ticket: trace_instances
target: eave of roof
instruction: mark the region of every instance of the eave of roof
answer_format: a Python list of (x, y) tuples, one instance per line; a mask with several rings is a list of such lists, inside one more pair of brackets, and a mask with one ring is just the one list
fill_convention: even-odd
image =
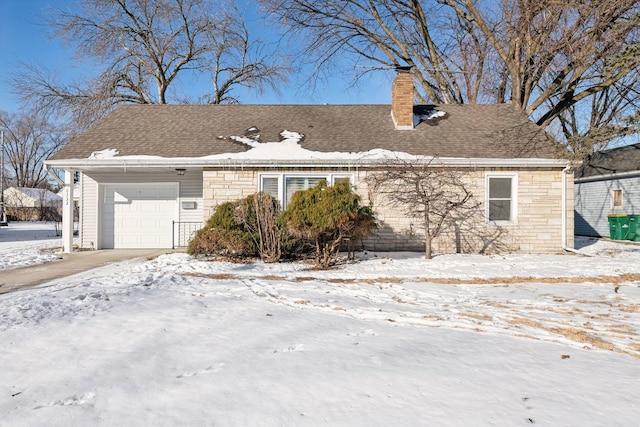
[(632, 175), (636, 175), (640, 173), (640, 144), (632, 144), (594, 153), (591, 157), (584, 162), (582, 166), (576, 170), (576, 182), (580, 182), (628, 177)]
[(579, 177), (574, 179), (574, 183), (582, 183), (600, 181), (604, 181), (620, 179), (626, 179), (640, 177), (640, 169), (635, 171), (623, 172), (618, 173), (614, 173), (599, 175), (592, 175), (584, 177)]
[[(211, 167), (240, 168), (303, 167), (307, 168), (348, 167), (353, 168), (390, 166), (394, 164), (395, 159), (391, 158), (363, 159), (277, 159), (217, 159), (195, 158), (149, 158), (129, 157), (124, 156), (101, 159), (71, 159), (49, 160), (45, 162), (48, 167), (84, 171), (89, 171), (93, 169), (132, 169), (157, 168), (161, 167), (172, 168), (202, 168)], [(569, 165), (569, 161), (561, 159), (529, 158), (433, 158), (426, 157), (410, 160), (416, 163), (430, 163), (431, 166), (440, 167), (481, 168), (492, 167), (535, 168), (563, 168)]]

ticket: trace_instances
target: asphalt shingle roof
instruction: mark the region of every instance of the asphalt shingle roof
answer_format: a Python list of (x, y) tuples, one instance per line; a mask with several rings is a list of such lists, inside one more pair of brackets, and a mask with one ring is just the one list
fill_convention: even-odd
[(640, 143), (616, 148), (595, 153), (578, 168), (575, 175), (576, 179), (583, 178), (601, 176), (627, 172), (640, 171)]
[(395, 130), (390, 113), (391, 105), (126, 105), (118, 108), (75, 139), (53, 156), (51, 160), (88, 158), (92, 152), (108, 149), (117, 149), (120, 156), (133, 155), (147, 155), (165, 157), (201, 157), (209, 155), (247, 151), (248, 147), (228, 137), (259, 133), (261, 142), (275, 142), (280, 140), (280, 132), (287, 130), (303, 134), (302, 147), (309, 150), (324, 152), (365, 152), (376, 148), (409, 153), (415, 155), (466, 158), (555, 158), (557, 146), (545, 133), (522, 113), (511, 106), (503, 105), (463, 105), (417, 106), (414, 111), (419, 114), (432, 110), (444, 111), (447, 115), (422, 122), (414, 130)]

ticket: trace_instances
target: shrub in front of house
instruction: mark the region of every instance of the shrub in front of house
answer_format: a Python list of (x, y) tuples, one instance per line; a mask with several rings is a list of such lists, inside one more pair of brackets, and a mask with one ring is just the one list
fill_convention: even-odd
[(214, 213), (209, 219), (203, 229), (199, 230), (188, 246), (187, 251), (192, 256), (202, 255), (211, 256), (219, 256), (237, 258), (253, 257), (258, 255), (255, 237), (244, 222), (239, 218), (241, 210), (249, 216), (250, 208), (247, 199), (225, 203), (218, 206)]
[(199, 231), (189, 244), (188, 253), (194, 255), (220, 256), (235, 258), (259, 257), (265, 262), (278, 262), (283, 255), (283, 250), (300, 247), (296, 241), (282, 232), (286, 228), (281, 225), (279, 203), (271, 196), (264, 193), (257, 193), (240, 200), (219, 205), (203, 229)]
[(328, 268), (335, 263), (342, 244), (345, 239), (361, 239), (372, 234), (375, 228), (375, 218), (371, 208), (360, 205), (361, 200), (360, 196), (352, 192), (350, 183), (346, 181), (337, 183), (331, 187), (323, 180), (314, 187), (308, 190), (296, 192), (282, 216), (287, 224), (289, 233), (294, 237), (304, 239), (311, 239), (315, 245), (315, 263), (318, 268)]
[(320, 268), (328, 268), (335, 263), (340, 249), (345, 239), (357, 240), (371, 235), (376, 226), (372, 209), (360, 205), (361, 197), (351, 191), (349, 182), (341, 182), (332, 187), (327, 186), (326, 181), (322, 181), (313, 188), (295, 193), (286, 211), (280, 213), (277, 201), (267, 194), (257, 193), (244, 199), (219, 205), (203, 229), (199, 231), (189, 244), (188, 253), (192, 255), (220, 256), (230, 258), (247, 258), (259, 256), (264, 262), (276, 262), (283, 258), (294, 259), (313, 254), (316, 266)]
[(199, 255), (214, 256), (219, 256), (231, 258), (243, 258), (256, 256), (255, 246), (251, 240), (246, 238), (246, 233), (236, 230), (207, 229), (203, 227), (196, 235), (189, 245), (187, 250), (189, 254), (195, 256)]

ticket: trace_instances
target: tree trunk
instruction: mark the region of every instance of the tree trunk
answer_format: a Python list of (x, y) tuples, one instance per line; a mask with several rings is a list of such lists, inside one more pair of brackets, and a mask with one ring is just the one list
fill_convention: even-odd
[(430, 211), (428, 205), (425, 206), (424, 216), (425, 238), (425, 258), (429, 260), (432, 259), (432, 241), (433, 237), (430, 230), (430, 219), (429, 215)]

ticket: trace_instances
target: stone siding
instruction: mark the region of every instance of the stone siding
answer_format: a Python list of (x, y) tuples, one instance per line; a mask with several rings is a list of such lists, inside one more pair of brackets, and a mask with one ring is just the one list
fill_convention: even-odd
[(224, 170), (209, 168), (205, 168), (203, 172), (204, 223), (210, 218), (218, 205), (231, 201), (235, 201), (246, 197), (258, 191), (258, 172), (254, 170)]
[[(525, 169), (521, 170), (500, 168), (496, 169), (478, 169), (468, 173), (465, 177), (479, 205), (475, 211), (467, 213), (464, 218), (459, 218), (445, 226), (441, 235), (433, 241), (433, 253), (506, 253), (511, 252), (534, 253), (557, 253), (562, 251), (562, 171), (558, 169)], [(355, 244), (355, 248), (379, 251), (424, 251), (424, 233), (419, 220), (407, 217), (401, 209), (391, 207), (367, 186), (367, 174), (376, 172), (361, 169), (354, 172), (355, 190), (362, 198), (363, 203), (373, 206), (379, 226), (375, 236)], [(219, 204), (240, 199), (258, 191), (258, 170), (227, 170), (205, 169), (203, 176), (204, 184), (204, 216), (205, 222)], [(509, 172), (517, 174), (518, 190), (517, 199), (517, 219), (514, 223), (498, 226), (485, 222), (485, 186), (486, 174), (492, 172)], [(573, 178), (568, 174), (566, 194), (566, 217), (567, 247), (573, 247)]]

